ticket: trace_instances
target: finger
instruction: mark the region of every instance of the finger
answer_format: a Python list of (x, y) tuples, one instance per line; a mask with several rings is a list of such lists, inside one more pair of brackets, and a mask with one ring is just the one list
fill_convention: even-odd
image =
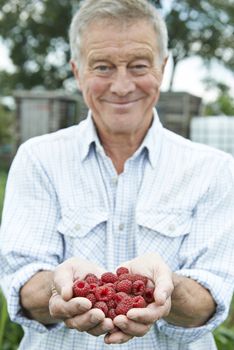
[(116, 328), (115, 327), (111, 319), (109, 318), (104, 318), (104, 320), (96, 326), (95, 326), (88, 331), (89, 334), (95, 336), (99, 336), (105, 334), (109, 332), (114, 332), (112, 331)]
[(153, 324), (146, 324), (140, 323), (130, 320), (125, 316), (117, 316), (114, 320), (114, 324), (124, 333), (133, 336), (141, 337), (145, 335), (150, 329), (152, 325)]
[(49, 310), (52, 317), (56, 319), (60, 319), (62, 320), (76, 316), (84, 313), (88, 311), (92, 306), (91, 302), (88, 299), (79, 297), (80, 298), (73, 298), (67, 302), (63, 300), (63, 299), (59, 294), (55, 295), (55, 294), (50, 298), (49, 305)]
[(157, 306), (155, 302), (150, 304), (145, 308), (135, 308), (128, 311), (127, 316), (129, 319), (143, 324), (150, 324), (154, 323), (158, 320), (168, 315), (169, 312), (171, 307), (171, 301), (169, 297), (163, 306)]
[(64, 321), (65, 325), (69, 328), (76, 329), (81, 332), (88, 331), (100, 324), (104, 320), (105, 316), (103, 312), (101, 310), (97, 309), (91, 309), (85, 313), (68, 319)]
[(71, 263), (67, 262), (65, 262), (59, 265), (59, 268), (55, 269), (54, 274), (54, 281), (53, 286), (62, 297), (66, 301), (70, 300), (73, 296), (73, 279), (74, 281), (73, 271)]
[(155, 283), (154, 297), (156, 305), (160, 306), (165, 304), (166, 300), (170, 297), (174, 289), (174, 284), (173, 286), (172, 279), (168, 276), (169, 277), (162, 276), (164, 277), (158, 276)]
[(104, 342), (109, 345), (110, 344), (122, 344), (127, 342), (133, 338), (133, 336), (126, 334), (120, 331), (115, 332), (110, 334), (109, 332), (104, 338)]

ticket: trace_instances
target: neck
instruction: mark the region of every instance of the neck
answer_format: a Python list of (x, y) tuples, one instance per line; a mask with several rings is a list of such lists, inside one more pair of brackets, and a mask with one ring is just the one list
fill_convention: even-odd
[(128, 159), (132, 156), (139, 147), (142, 142), (145, 135), (138, 136), (134, 135), (130, 136), (128, 135), (127, 137), (123, 135), (114, 135), (106, 137), (104, 135), (100, 135), (100, 139), (104, 149), (107, 156), (110, 157), (117, 172), (119, 174), (123, 172), (125, 162)]

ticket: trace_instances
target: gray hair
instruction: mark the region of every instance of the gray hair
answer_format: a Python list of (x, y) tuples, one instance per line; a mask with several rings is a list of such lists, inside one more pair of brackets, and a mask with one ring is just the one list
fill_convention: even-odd
[(71, 53), (71, 57), (76, 63), (80, 63), (81, 58), (82, 36), (89, 24), (95, 21), (107, 19), (121, 23), (130, 23), (136, 20), (145, 20), (150, 23), (151, 23), (156, 34), (156, 38), (159, 50), (159, 60), (161, 64), (168, 55), (168, 35), (165, 22), (156, 9), (149, 1), (145, 0), (81, 0), (79, 8), (72, 19), (69, 34)]

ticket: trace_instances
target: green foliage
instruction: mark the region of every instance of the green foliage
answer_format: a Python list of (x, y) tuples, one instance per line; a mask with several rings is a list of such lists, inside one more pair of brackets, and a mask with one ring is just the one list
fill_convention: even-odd
[(210, 115), (221, 115), (234, 116), (234, 99), (230, 92), (230, 90), (228, 86), (222, 83), (215, 81), (211, 79), (207, 79), (206, 82), (208, 89), (211, 87), (217, 90), (217, 97), (215, 101), (207, 104), (205, 107), (204, 114), (205, 115), (209, 116)]
[[(0, 220), (1, 218), (2, 209), (3, 205), (4, 195), (6, 183), (7, 176), (6, 172), (2, 171), (0, 171)], [(1, 223), (1, 219), (0, 221)], [(0, 348), (1, 350), (1, 346)]]
[(23, 332), (22, 328), (18, 325), (10, 321), (8, 316), (6, 302), (1, 290), (0, 291), (0, 308), (1, 312), (0, 317), (0, 349), (3, 350), (17, 350), (19, 343), (22, 338), (23, 334)]
[(13, 137), (13, 129), (12, 131), (13, 125), (13, 116), (12, 112), (8, 110), (8, 109), (1, 105), (0, 106), (0, 145), (6, 144), (11, 142)]

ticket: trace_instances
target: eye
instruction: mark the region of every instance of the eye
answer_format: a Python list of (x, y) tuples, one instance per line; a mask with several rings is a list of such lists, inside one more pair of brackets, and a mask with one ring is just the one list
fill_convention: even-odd
[(138, 74), (143, 74), (147, 72), (149, 67), (149, 65), (145, 63), (135, 63), (131, 64), (129, 68), (133, 73)]
[(109, 65), (103, 64), (99, 64), (100, 65), (96, 65), (94, 68), (94, 69), (97, 73), (106, 74), (110, 73), (112, 69), (113, 68)]

